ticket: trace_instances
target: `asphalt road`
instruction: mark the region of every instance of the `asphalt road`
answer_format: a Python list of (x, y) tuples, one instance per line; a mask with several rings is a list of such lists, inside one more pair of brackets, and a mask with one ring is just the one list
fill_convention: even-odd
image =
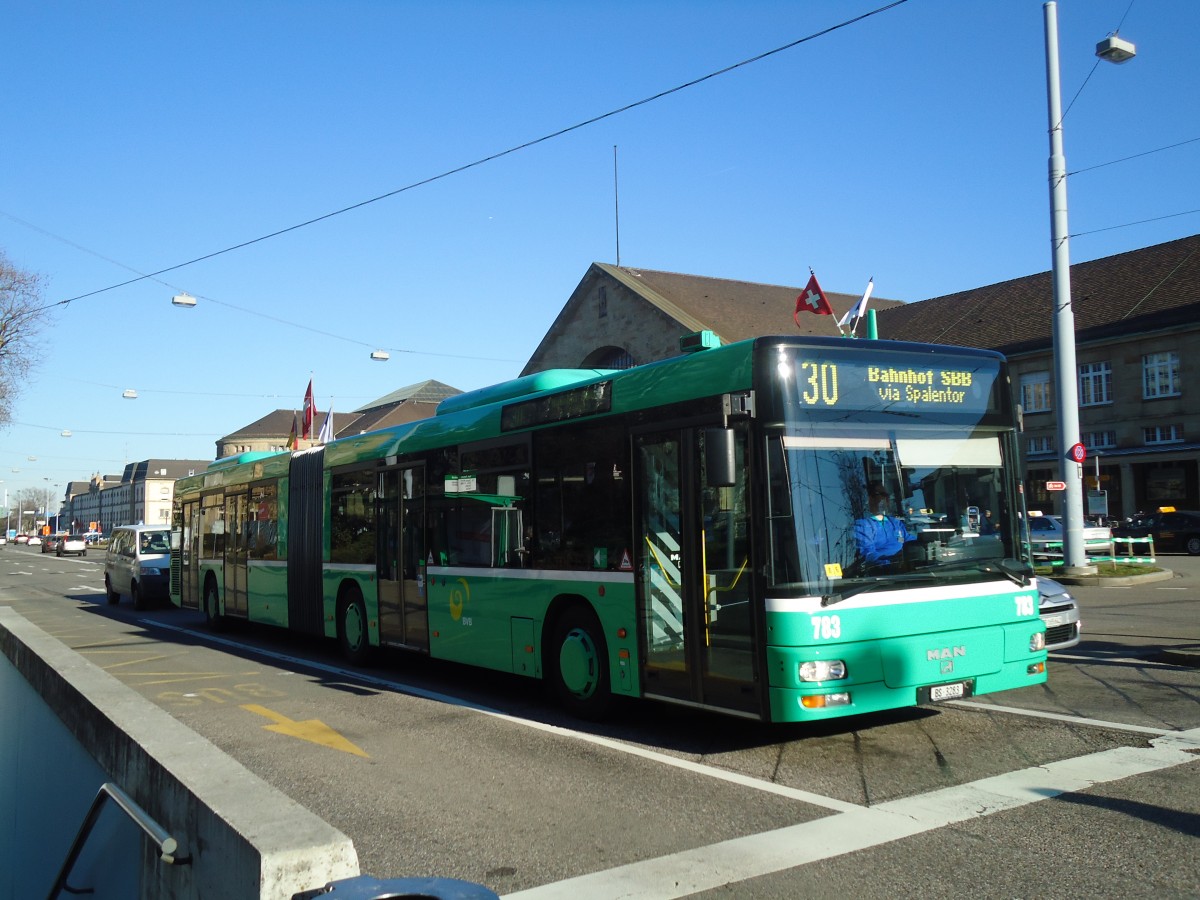
[(163, 608), (142, 613), (104, 603), (98, 558), (63, 560), (14, 546), (0, 548), (0, 600), (181, 720), (244, 765), (353, 838), (364, 872), (380, 877), (449, 876), (480, 882), (511, 898), (844, 897), (1033, 897), (1200, 897), (1200, 670), (1166, 661), (1163, 650), (1200, 648), (1200, 559), (1171, 556), (1160, 561), (1180, 577), (1143, 586), (1074, 588), (1083, 609), (1084, 641), (1052, 659), (1049, 682), (1043, 686), (938, 707), (835, 722), (816, 728), (765, 726), (653, 704), (625, 704), (601, 727), (564, 718), (535, 683), (421, 659), (390, 657), (372, 669), (347, 668), (324, 642), (295, 643), (270, 630), (247, 627), (214, 636), (195, 613)]

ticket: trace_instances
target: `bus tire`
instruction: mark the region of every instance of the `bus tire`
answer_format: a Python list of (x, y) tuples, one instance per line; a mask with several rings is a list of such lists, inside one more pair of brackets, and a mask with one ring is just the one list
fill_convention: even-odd
[(339, 599), (337, 615), (337, 630), (339, 643), (343, 656), (351, 663), (357, 665), (367, 665), (373, 656), (369, 638), (368, 621), (364, 601), (357, 588), (346, 590)]
[(554, 624), (547, 659), (547, 669), (552, 689), (563, 707), (571, 714), (579, 718), (594, 721), (601, 719), (607, 714), (612, 700), (606, 642), (598, 619), (588, 607), (575, 605), (566, 609)]
[(203, 610), (207, 626), (214, 631), (224, 631), (226, 620), (219, 612), (219, 596), (215, 582), (211, 579), (206, 583), (203, 600)]
[(119, 603), (121, 595), (113, 590), (110, 578), (106, 573), (104, 578), (104, 582), (108, 605), (115, 605)]

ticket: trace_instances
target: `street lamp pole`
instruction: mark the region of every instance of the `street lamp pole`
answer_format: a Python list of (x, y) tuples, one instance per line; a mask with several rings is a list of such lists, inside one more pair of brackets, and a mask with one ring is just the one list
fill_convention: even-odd
[(1071, 296), (1067, 203), (1067, 174), (1063, 144), (1056, 2), (1044, 2), (1044, 11), (1050, 146), (1049, 169), (1052, 256), (1053, 320), (1053, 348), (1057, 418), (1057, 440), (1062, 480), (1066, 485), (1062, 513), (1064, 529), (1063, 574), (1090, 574), (1097, 570), (1087, 564), (1083, 534), (1082, 463), (1069, 456), (1069, 451), (1080, 439), (1074, 314)]

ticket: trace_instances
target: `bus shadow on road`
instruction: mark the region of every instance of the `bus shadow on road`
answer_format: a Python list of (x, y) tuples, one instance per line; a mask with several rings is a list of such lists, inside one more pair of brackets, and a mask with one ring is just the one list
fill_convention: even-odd
[(1109, 641), (1086, 640), (1065, 652), (1063, 662), (1079, 662), (1081, 657), (1086, 657), (1086, 664), (1133, 668), (1138, 668), (1149, 665), (1200, 668), (1200, 643), (1181, 643), (1157, 635), (1133, 635), (1131, 639), (1152, 642), (1132, 648), (1128, 644)]
[(474, 667), (391, 648), (380, 649), (369, 666), (347, 664), (335, 641), (320, 636), (281, 631), (273, 626), (233, 620), (217, 631), (210, 628), (199, 611), (179, 609), (168, 604), (137, 612), (125, 599), (120, 605), (109, 605), (104, 594), (82, 593), (68, 596), (90, 613), (123, 619), (144, 628), (147, 638), (186, 647), (219, 645), (222, 651), (244, 659), (260, 662), (265, 658), (304, 673), (314, 684), (355, 696), (376, 696), (389, 690), (602, 738), (633, 743), (670, 752), (703, 756), (851, 734), (927, 719), (941, 714), (936, 708), (913, 707), (802, 724), (771, 724), (698, 708), (653, 701), (616, 698), (609, 715), (599, 721), (581, 720), (562, 709), (544, 681)]
[(1191, 837), (1200, 837), (1200, 814), (1183, 811), (1123, 798), (1106, 797), (1102, 795), (1069, 792), (1058, 795), (1055, 800), (1105, 810), (1149, 822)]

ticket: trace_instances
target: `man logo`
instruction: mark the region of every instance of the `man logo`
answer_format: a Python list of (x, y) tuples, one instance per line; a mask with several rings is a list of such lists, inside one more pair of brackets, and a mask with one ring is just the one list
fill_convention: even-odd
[(953, 673), (954, 665), (952, 660), (946, 659), (948, 660), (942, 660), (940, 664), (940, 674), (945, 675)]
[(948, 647), (931, 649), (927, 650), (927, 661), (945, 660), (949, 660), (960, 657), (965, 657), (967, 651), (965, 646), (956, 646), (954, 647)]

